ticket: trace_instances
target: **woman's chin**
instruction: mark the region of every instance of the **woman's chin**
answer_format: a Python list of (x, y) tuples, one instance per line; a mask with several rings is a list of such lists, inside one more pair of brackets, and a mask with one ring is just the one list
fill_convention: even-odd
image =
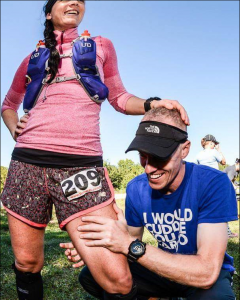
[(64, 31), (69, 29), (78, 27), (80, 23), (81, 22), (76, 22), (76, 20), (74, 20), (68, 19), (70, 20), (66, 20), (63, 25), (62, 23), (61, 26), (55, 26), (55, 30)]

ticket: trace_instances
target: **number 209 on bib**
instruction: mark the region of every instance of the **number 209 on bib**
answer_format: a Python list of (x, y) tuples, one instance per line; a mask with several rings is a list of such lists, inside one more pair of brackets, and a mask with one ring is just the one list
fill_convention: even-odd
[(88, 169), (79, 172), (61, 182), (62, 189), (66, 198), (70, 201), (77, 198), (81, 197), (87, 193), (89, 193), (97, 191), (101, 189), (102, 187), (101, 179), (99, 173), (94, 169)]

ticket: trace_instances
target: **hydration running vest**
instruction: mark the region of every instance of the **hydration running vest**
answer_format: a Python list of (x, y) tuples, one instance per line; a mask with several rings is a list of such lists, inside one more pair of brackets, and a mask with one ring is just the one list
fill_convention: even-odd
[[(50, 84), (62, 82), (77, 79), (88, 95), (92, 100), (98, 103), (101, 103), (108, 97), (109, 91), (106, 85), (102, 81), (96, 65), (96, 43), (90, 36), (86, 30), (85, 34), (72, 41), (73, 46), (72, 49), (72, 53), (69, 55), (64, 54), (59, 57), (72, 57), (73, 68), (76, 75), (69, 77), (55, 77)], [(49, 73), (48, 61), (50, 54), (50, 50), (44, 46), (44, 43), (40, 41), (36, 50), (32, 54), (30, 58), (26, 76), (28, 80), (25, 96), (23, 102), (23, 108), (25, 113), (28, 113), (30, 109), (32, 109), (36, 103), (41, 93), (49, 78)]]

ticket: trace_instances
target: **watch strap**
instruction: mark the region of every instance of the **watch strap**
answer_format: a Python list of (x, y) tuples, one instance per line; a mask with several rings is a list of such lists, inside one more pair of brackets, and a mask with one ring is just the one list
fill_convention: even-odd
[(154, 100), (158, 100), (156, 101), (163, 100), (161, 98), (157, 97), (152, 97), (148, 98), (144, 103), (144, 106), (145, 112), (149, 111), (151, 108), (151, 102)]
[(134, 256), (130, 253), (128, 253), (127, 258), (128, 261), (132, 263), (137, 261), (138, 259), (138, 258)]

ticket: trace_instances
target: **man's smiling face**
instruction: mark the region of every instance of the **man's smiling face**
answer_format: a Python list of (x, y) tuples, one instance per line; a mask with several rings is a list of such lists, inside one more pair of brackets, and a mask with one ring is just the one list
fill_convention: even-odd
[(85, 11), (85, 6), (84, 1), (57, 1), (53, 6), (51, 11), (52, 12), (47, 14), (46, 19), (52, 21), (55, 30), (63, 31), (68, 29), (77, 27), (81, 22), (83, 18)]
[(182, 156), (184, 151), (183, 149), (189, 142), (184, 143), (186, 144), (181, 144), (167, 161), (163, 161), (158, 158), (144, 152), (140, 152), (140, 160), (141, 164), (145, 169), (145, 173), (147, 174), (149, 183), (152, 189), (157, 190), (161, 190), (164, 194), (169, 194), (175, 191), (181, 183), (183, 179), (185, 171), (185, 166), (182, 162), (183, 156)]

